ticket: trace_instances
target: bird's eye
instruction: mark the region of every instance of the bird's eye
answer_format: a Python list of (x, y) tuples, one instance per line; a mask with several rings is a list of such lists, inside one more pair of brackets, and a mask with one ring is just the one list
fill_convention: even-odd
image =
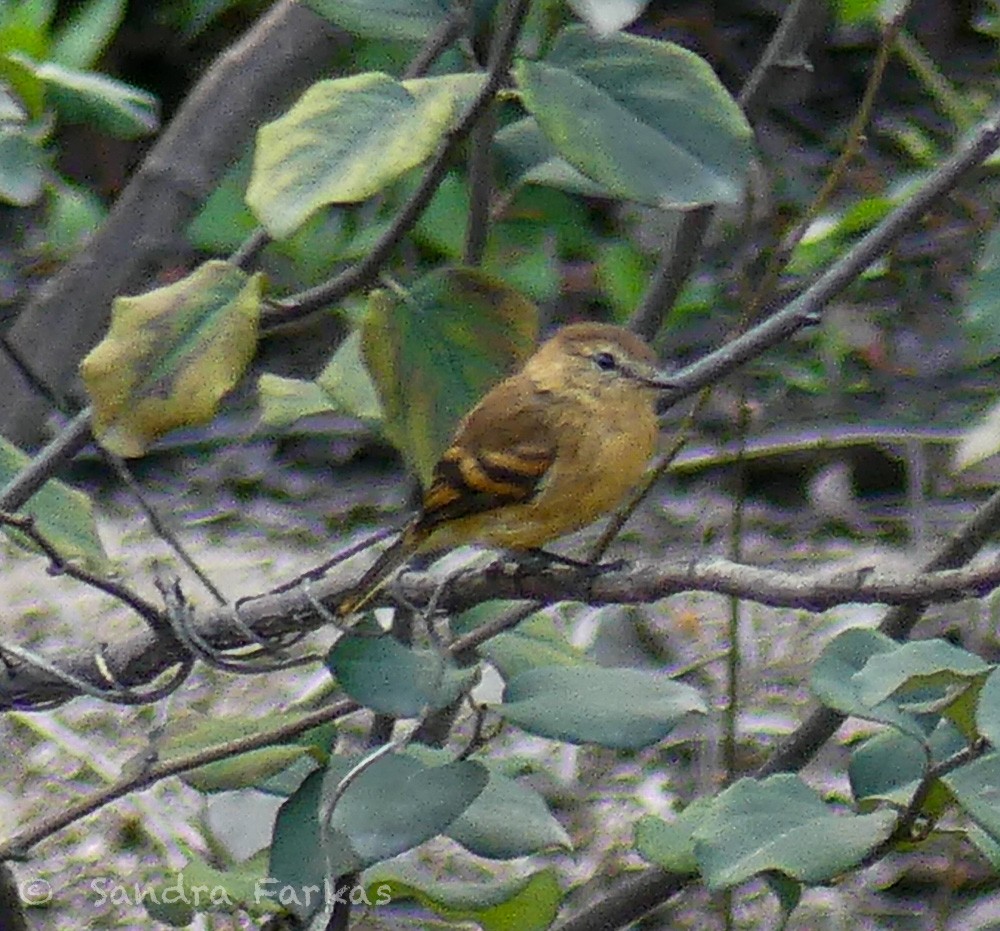
[(593, 361), (601, 370), (608, 371), (613, 370), (616, 366), (616, 358), (610, 353), (604, 351), (593, 354)]

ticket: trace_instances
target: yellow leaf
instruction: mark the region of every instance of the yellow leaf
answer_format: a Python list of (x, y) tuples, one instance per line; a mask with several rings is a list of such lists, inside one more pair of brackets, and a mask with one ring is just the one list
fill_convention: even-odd
[(236, 385), (255, 352), (261, 299), (261, 275), (250, 276), (225, 261), (209, 261), (178, 282), (136, 297), (116, 298), (113, 304), (111, 326), (103, 341), (94, 348), (81, 363), (81, 373), (94, 407), (93, 434), (104, 447), (126, 457), (142, 455), (153, 441), (171, 429), (211, 421), (223, 396)]

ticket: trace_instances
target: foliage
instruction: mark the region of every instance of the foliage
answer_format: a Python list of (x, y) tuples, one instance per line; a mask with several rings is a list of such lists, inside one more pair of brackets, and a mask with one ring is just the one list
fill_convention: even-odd
[[(596, 234), (589, 221), (594, 204), (629, 212), (652, 206), (680, 226), (696, 208), (744, 208), (757, 151), (748, 117), (705, 58), (672, 42), (620, 32), (643, 11), (643, 2), (534, 2), (511, 62), (502, 62), (501, 24), (492, 3), (473, 3), (468, 47), (493, 43), (487, 72), (462, 55), (441, 55), (430, 74), (406, 78), (390, 73), (393, 57), (449, 26), (451, 5), (427, 0), (310, 1), (308, 6), (369, 43), (358, 53), (387, 63), (311, 85), (286, 112), (260, 128), (251, 152), (233, 166), (187, 231), (205, 253), (232, 251), (259, 222), (269, 241), (260, 265), (278, 274), (251, 273), (234, 259), (209, 258), (175, 282), (114, 301), (109, 332), (81, 363), (94, 437), (110, 453), (138, 458), (171, 429), (209, 422), (253, 361), (261, 334), (313, 312), (335, 316), (348, 332), (314, 380), (261, 373), (257, 385), (261, 417), (274, 428), (334, 410), (362, 421), (395, 447), (424, 483), (459, 419), (479, 396), (525, 358), (539, 335), (539, 302), (561, 293), (563, 263), (582, 256), (593, 266), (600, 304), (623, 320), (641, 303), (654, 258), (630, 240)], [(430, 617), (413, 631), (385, 631), (372, 615), (339, 637), (326, 656), (327, 688), (380, 718), (428, 724), (452, 713), (464, 717), (441, 749), (400, 737), (363, 751), (346, 725), (303, 728), (294, 739), (268, 739), (274, 728), (311, 722), (310, 712), (276, 712), (272, 719), (175, 720), (157, 735), (157, 758), (168, 764), (228, 743), (242, 749), (185, 772), (186, 783), (204, 794), (248, 788), (281, 799), (267, 849), (239, 862), (190, 852), (184, 882), (222, 889), (224, 902), (148, 903), (150, 916), (181, 926), (203, 913), (240, 909), (261, 920), (279, 911), (300, 922), (320, 921), (343, 888), (355, 908), (414, 902), (447, 923), (471, 922), (488, 931), (550, 927), (567, 895), (547, 857), (574, 846), (545, 795), (489, 751), (504, 726), (555, 742), (633, 754), (700, 736), (713, 703), (703, 690), (660, 671), (597, 664), (546, 614), (531, 613), (515, 628), (453, 653)], [(1000, 809), (993, 789), (1000, 774), (1000, 667), (943, 639), (902, 643), (871, 629), (851, 628), (830, 641), (812, 670), (811, 693), (828, 708), (867, 725), (849, 753), (849, 793), (830, 798), (793, 773), (740, 778), (721, 791), (690, 799), (670, 818), (645, 817), (636, 823), (632, 851), (666, 873), (719, 892), (764, 878), (786, 921), (807, 886), (827, 884), (888, 854), (947, 835), (964, 838), (1000, 869)], [(93, 70), (122, 19), (124, 3), (92, 0), (59, 26), (50, 3), (17, 0), (0, 8), (0, 197), (22, 208), (48, 197), (47, 232), (53, 242), (70, 242), (101, 217), (92, 197), (58, 177), (47, 149), (60, 122), (87, 121), (101, 132), (127, 139), (156, 130), (156, 102), (150, 95)], [(813, 212), (777, 276), (810, 277), (906, 201), (927, 170), (922, 164), (891, 187)], [(66, 486), (51, 481), (25, 510), (61, 554), (103, 572), (106, 562), (86, 500)], [(996, 232), (988, 237), (964, 310), (976, 365), (997, 357)], [(718, 291), (695, 282), (679, 299), (667, 329), (713, 310)], [(488, 603), (450, 621), (451, 636), (486, 630), (510, 605)], [(408, 852), (451, 843), (458, 868), (425, 873)], [(841, 0), (836, 13), (850, 25), (880, 23), (881, 3)], [(460, 157), (496, 161), (495, 188), (481, 190)], [(4, 442), (0, 454), (5, 481), (24, 467), (26, 456)], [(963, 451), (963, 465), (997, 451), (989, 436)], [(232, 3), (199, 4), (188, 26), (212, 19)], [(950, 96), (926, 67), (917, 73), (946, 108)], [(866, 284), (884, 286), (894, 273), (886, 262), (870, 269)], [(919, 149), (935, 164), (939, 147), (921, 136)]]
[(55, 3), (38, 0), (11, 0), (0, 8), (0, 202), (24, 208), (44, 201), (47, 215), (45, 241), (56, 256), (70, 256), (104, 217), (104, 209), (94, 192), (72, 184), (55, 170), (51, 145), (56, 131), (62, 124), (85, 123), (101, 133), (125, 139), (151, 134), (159, 128), (157, 99), (147, 92), (93, 70), (124, 16), (126, 0), (88, 0), (61, 24), (54, 23)]

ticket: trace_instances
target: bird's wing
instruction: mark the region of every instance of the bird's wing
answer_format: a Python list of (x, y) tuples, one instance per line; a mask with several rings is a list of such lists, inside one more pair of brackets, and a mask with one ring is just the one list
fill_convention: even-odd
[(542, 400), (532, 387), (521, 380), (510, 380), (495, 387), (465, 419), (458, 429), (452, 443), (435, 466), (431, 484), (424, 496), (422, 511), (418, 523), (422, 531), (428, 531), (442, 522), (530, 500), (537, 491), (555, 456), (555, 446), (545, 417)]

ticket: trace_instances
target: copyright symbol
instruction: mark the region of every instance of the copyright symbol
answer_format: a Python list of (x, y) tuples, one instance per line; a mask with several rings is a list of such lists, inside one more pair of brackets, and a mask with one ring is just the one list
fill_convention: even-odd
[(20, 892), (22, 900), (26, 905), (41, 905), (49, 902), (52, 897), (52, 888), (49, 882), (41, 879), (35, 879), (26, 881), (20, 884)]

